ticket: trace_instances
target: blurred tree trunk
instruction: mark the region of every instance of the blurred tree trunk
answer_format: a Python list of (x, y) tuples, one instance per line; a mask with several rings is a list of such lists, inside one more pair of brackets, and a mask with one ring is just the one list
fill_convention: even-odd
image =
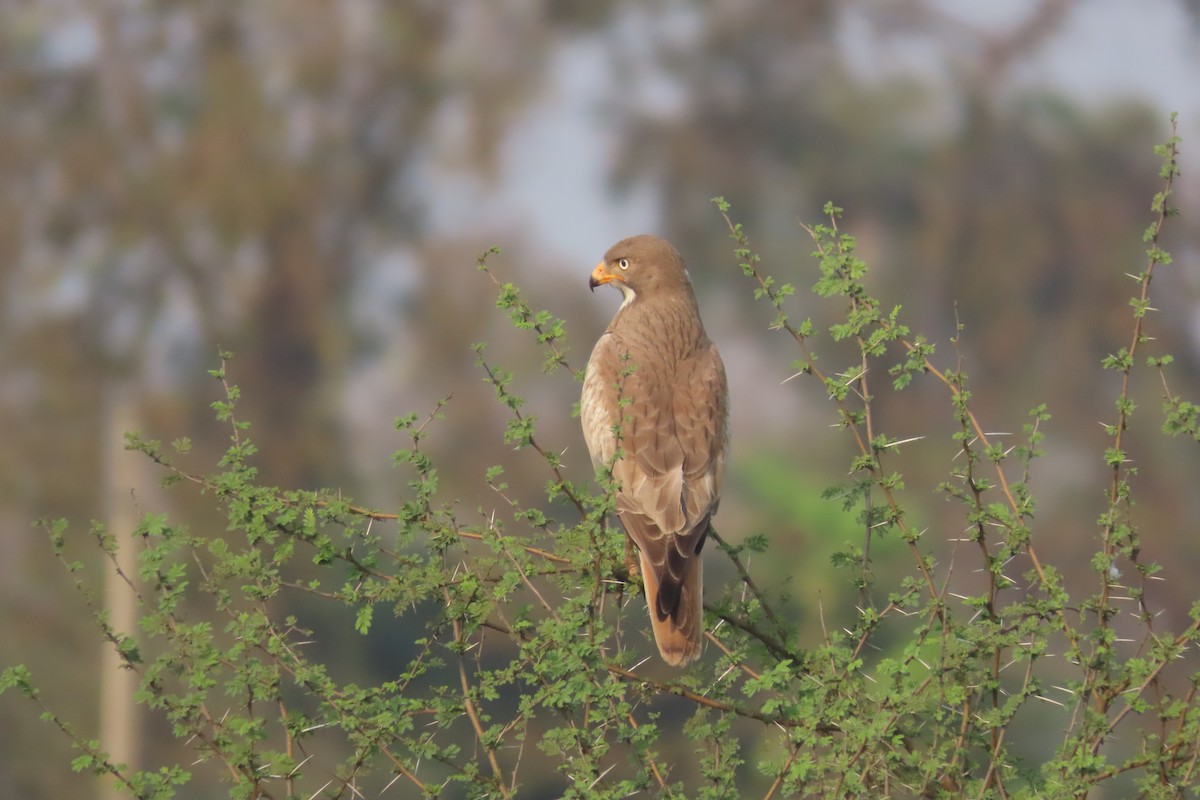
[[(117, 567), (105, 569), (104, 603), (114, 632), (137, 635), (137, 606), (134, 590), (126, 581), (137, 581), (137, 539), (131, 535), (137, 524), (137, 514), (130, 492), (136, 485), (141, 460), (138, 454), (125, 451), (123, 441), (125, 432), (137, 429), (137, 394), (133, 381), (114, 375), (107, 383), (101, 420), (102, 509), (109, 534), (115, 538)], [(129, 63), (120, 46), (116, 10), (111, 6), (98, 7), (95, 20), (99, 37), (99, 90), (105, 130), (117, 140), (139, 145), (145, 142), (146, 120)], [(135, 700), (138, 681), (136, 673), (125, 668), (120, 656), (110, 642), (102, 642), (99, 690), (99, 738), (112, 763), (126, 765), (129, 771), (139, 769), (142, 733), (141, 715)], [(99, 800), (117, 800), (124, 795), (110, 776), (102, 776), (96, 793)]]
[[(128, 381), (115, 381), (109, 386), (104, 413), (103, 471), (105, 515), (109, 533), (116, 538), (119, 550), (115, 554), (121, 569), (106, 569), (105, 602), (114, 631), (136, 636), (138, 611), (136, 600), (138, 538), (131, 535), (139, 523), (131, 487), (141, 486), (144, 461), (140, 454), (126, 451), (123, 446), (124, 433), (137, 429), (137, 395)], [(100, 663), (99, 706), (100, 743), (113, 763), (127, 765), (131, 771), (139, 768), (142, 734), (142, 717), (134, 696), (138, 687), (138, 677), (133, 671), (125, 668), (120, 657), (109, 642), (103, 642)], [(109, 775), (100, 778), (97, 795), (100, 800), (119, 800), (126, 796)]]

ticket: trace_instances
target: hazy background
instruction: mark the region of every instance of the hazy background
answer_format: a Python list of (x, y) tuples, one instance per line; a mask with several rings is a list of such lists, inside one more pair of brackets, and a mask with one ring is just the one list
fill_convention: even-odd
[[(28, 663), (54, 706), (95, 736), (101, 647), (77, 595), (32, 522), (40, 516), (69, 517), (79, 557), (99, 564), (84, 542), (89, 521), (167, 509), (199, 530), (222, 531), (190, 490), (158, 491), (154, 468), (120, 452), (121, 432), (135, 428), (164, 441), (191, 436), (195, 469), (209, 469), (228, 436), (212, 419), (218, 346), (234, 351), (229, 378), (241, 386), (264, 481), (299, 487), (332, 486), (388, 510), (405, 490), (388, 454), (405, 444), (390, 421), (454, 394), (429, 443), (450, 495), (470, 509), (494, 504), (481, 478), (486, 465), (505, 463), (510, 484), (533, 502), (548, 476), (531, 453), (511, 454), (501, 439), (504, 421), (468, 347), (485, 339), (539, 417), (539, 438), (582, 480), (590, 471), (571, 406), (579, 390), (568, 373), (541, 374), (541, 356), (495, 307), (492, 283), (474, 268), (478, 252), (499, 244), (492, 269), (568, 323), (571, 365), (580, 369), (619, 297), (586, 291), (587, 274), (612, 242), (638, 231), (667, 235), (687, 259), (710, 334), (722, 349), (732, 382), (734, 456), (718, 525), (732, 539), (767, 531), (777, 546), (765, 583), (791, 575), (797, 614), (808, 620), (815, 597), (837, 604), (826, 556), (854, 533), (819, 492), (845, 476), (851, 453), (816, 382), (787, 379), (794, 356), (741, 275), (711, 196), (725, 195), (771, 271), (801, 288), (792, 308), (825, 322), (839, 311), (804, 294), (817, 275), (800, 222), (817, 223), (825, 200), (837, 202), (873, 271), (872, 288), (940, 346), (936, 360), (952, 367), (955, 313), (966, 326), (960, 351), (974, 382), (977, 409), (991, 431), (1019, 431), (1032, 405), (1049, 403), (1048, 456), (1036, 466), (1038, 552), (1084, 583), (1105, 483), (1101, 421), (1113, 421), (1116, 380), (1098, 362), (1129, 340), (1129, 274), (1144, 268), (1144, 231), (1170, 111), (1179, 111), (1184, 167), (1167, 244), (1176, 261), (1155, 275), (1154, 347), (1177, 355), (1174, 390), (1200, 396), (1200, 157), (1200, 4), (1192, 0), (970, 0), (733, 0), (641, 2), (266, 0), (239, 3), (132, 0), (0, 0), (0, 665)], [(1169, 619), (1187, 611), (1200, 561), (1196, 444), (1147, 435), (1132, 452), (1145, 552), (1167, 565), (1160, 601)], [(879, 410), (892, 435), (930, 437), (907, 448), (911, 512), (938, 542), (957, 535), (961, 522), (931, 488), (950, 468), (952, 420), (944, 388), (923, 381)], [(0, 798), (80, 798), (92, 782), (68, 772), (68, 743), (17, 697), (0, 700)], [(330, 632), (329, 649), (372, 680), (387, 675), (387, 652), (350, 632)], [(1158, 430), (1159, 389), (1145, 382), (1133, 426), (1144, 435)], [(147, 765), (172, 756), (159, 735), (140, 748)]]

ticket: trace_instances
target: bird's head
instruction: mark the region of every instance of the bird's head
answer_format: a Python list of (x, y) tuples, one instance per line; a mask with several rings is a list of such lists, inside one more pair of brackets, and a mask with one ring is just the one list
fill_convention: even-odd
[(690, 291), (690, 284), (683, 260), (673, 246), (664, 239), (652, 235), (644, 234), (624, 239), (612, 246), (592, 272), (589, 281), (589, 287), (593, 290), (600, 285), (611, 284), (621, 291), (626, 305), (636, 297), (642, 297), (660, 293), (681, 290)]

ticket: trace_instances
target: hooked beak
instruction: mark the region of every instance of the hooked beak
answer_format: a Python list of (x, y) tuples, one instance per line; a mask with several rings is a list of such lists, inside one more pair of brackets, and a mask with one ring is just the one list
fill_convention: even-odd
[(615, 280), (620, 280), (620, 278), (610, 273), (605, 269), (606, 265), (605, 262), (599, 262), (592, 272), (589, 281), (589, 287), (592, 292), (598, 286), (609, 283)]

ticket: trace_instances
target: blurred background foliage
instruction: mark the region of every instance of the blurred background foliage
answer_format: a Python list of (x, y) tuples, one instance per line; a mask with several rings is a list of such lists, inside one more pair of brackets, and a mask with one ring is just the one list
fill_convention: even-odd
[[(1103, 432), (1117, 387), (1098, 361), (1128, 340), (1130, 273), (1139, 271), (1167, 111), (1180, 110), (1184, 176), (1177, 197), (1185, 218), (1168, 229), (1175, 264), (1156, 275), (1155, 345), (1178, 356), (1178, 392), (1200, 395), (1200, 242), (1191, 151), (1200, 119), (1200, 10), (1191, 0), (966, 2), (915, 0), (636, 2), (297, 0), (0, 0), (0, 662), (24, 661), (85, 734), (98, 729), (101, 644), (32, 519), (66, 516), (82, 541), (88, 520), (167, 509), (199, 531), (212, 522), (203, 497), (157, 490), (155, 470), (120, 451), (121, 432), (136, 428), (162, 440), (191, 437), (197, 465), (209, 464), (227, 443), (208, 406), (219, 394), (206, 372), (227, 347), (265, 480), (292, 487), (332, 486), (388, 510), (403, 489), (387, 455), (403, 445), (390, 420), (453, 395), (427, 446), (464, 509), (494, 506), (483, 469), (504, 462), (513, 492), (536, 499), (546, 478), (532, 453), (509, 453), (502, 439), (505, 417), (473, 363), (470, 342), (491, 341), (490, 358), (516, 371), (547, 449), (564, 450), (570, 474), (583, 481), (590, 472), (571, 407), (579, 388), (566, 373), (540, 374), (540, 354), (510, 328), (474, 258), (485, 246), (501, 246), (490, 268), (570, 324), (570, 364), (581, 369), (617, 298), (586, 293), (586, 276), (611, 241), (645, 230), (669, 236), (688, 259), (711, 335), (721, 345), (733, 384), (734, 460), (718, 526), (731, 541), (766, 533), (772, 546), (761, 584), (786, 586), (794, 609), (818, 635), (818, 610), (853, 607), (854, 589), (829, 570), (829, 554), (861, 533), (820, 490), (844, 478), (851, 452), (815, 382), (785, 381), (794, 356), (741, 276), (711, 196), (726, 196), (771, 271), (806, 288), (817, 276), (800, 222), (815, 222), (826, 199), (844, 207), (879, 295), (898, 304), (952, 366), (955, 319), (965, 324), (958, 352), (973, 378), (976, 409), (994, 430), (1019, 432), (1029, 408), (1046, 401), (1053, 418), (1033, 483), (1041, 499), (1035, 538), (1042, 557), (1084, 574), (1104, 500)], [(1161, 601), (1169, 616), (1186, 612), (1200, 560), (1196, 445), (1149, 436), (1133, 452), (1144, 546), (1167, 567)], [(931, 489), (949, 470), (953, 421), (943, 392), (929, 381), (886, 401), (880, 426), (898, 437), (927, 436), (905, 448), (912, 512), (938, 541), (957, 535), (938, 524), (945, 505)], [(24, 704), (0, 703), (0, 797), (85, 797), (91, 780), (68, 773), (68, 743)], [(363, 680), (383, 680), (404, 633), (380, 621), (367, 639), (332, 618), (316, 646)], [(149, 718), (139, 758), (153, 765), (176, 748)], [(1156, 430), (1159, 389), (1145, 384), (1135, 425)], [(819, 322), (839, 313), (800, 293), (795, 306)], [(836, 365), (839, 350), (820, 341), (816, 347)], [(81, 541), (77, 557), (100, 561)]]

